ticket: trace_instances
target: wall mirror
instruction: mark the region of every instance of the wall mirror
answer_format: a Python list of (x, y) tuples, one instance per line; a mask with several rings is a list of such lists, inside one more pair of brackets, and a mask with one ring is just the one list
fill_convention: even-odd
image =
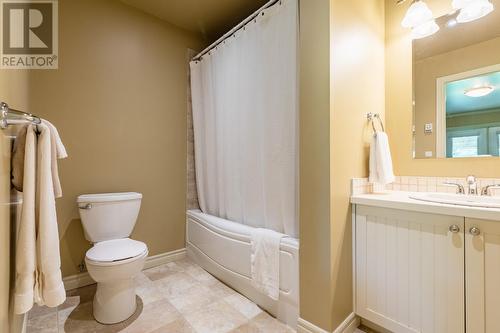
[(441, 30), (431, 36), (413, 41), (413, 93), (414, 97), (413, 118), (414, 158), (454, 158), (496, 156), (500, 156), (500, 0), (492, 0), (496, 10), (483, 18), (467, 23), (457, 23), (456, 17), (458, 13), (453, 13), (435, 19)]

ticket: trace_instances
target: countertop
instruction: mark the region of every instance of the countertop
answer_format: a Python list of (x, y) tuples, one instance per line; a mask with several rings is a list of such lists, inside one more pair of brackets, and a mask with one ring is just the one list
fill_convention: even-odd
[(411, 211), (445, 215), (458, 216), (462, 217), (479, 219), (500, 221), (500, 209), (492, 208), (472, 207), (429, 202), (412, 199), (408, 196), (418, 193), (411, 192), (395, 191), (388, 191), (383, 193), (363, 194), (355, 195), (351, 196), (351, 203), (354, 204), (379, 207)]

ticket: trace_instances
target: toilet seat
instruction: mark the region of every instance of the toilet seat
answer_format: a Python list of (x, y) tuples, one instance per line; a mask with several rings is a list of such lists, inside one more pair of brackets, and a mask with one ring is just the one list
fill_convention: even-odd
[(93, 247), (86, 252), (86, 259), (98, 265), (113, 265), (128, 262), (144, 256), (148, 251), (147, 247), (145, 243), (127, 238), (110, 240), (95, 243)]

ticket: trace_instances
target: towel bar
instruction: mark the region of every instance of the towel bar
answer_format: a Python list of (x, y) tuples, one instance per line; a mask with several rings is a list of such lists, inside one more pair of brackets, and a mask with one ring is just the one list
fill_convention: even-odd
[(385, 132), (384, 126), (379, 114), (377, 113), (368, 112), (366, 116), (369, 122), (371, 122), (371, 123), (374, 133), (378, 132), (377, 131), (374, 123), (375, 119), (378, 119), (382, 132)]
[[(20, 120), (30, 122), (36, 125), (41, 124), (41, 119), (35, 115), (14, 109), (10, 108), (7, 103), (1, 101), (0, 106), (0, 129), (4, 129), (8, 127), (8, 125), (14, 124)], [(11, 116), (18, 117), (13, 119)]]

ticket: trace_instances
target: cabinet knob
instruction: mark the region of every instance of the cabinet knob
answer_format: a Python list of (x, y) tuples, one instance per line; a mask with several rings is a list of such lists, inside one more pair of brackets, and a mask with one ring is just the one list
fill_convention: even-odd
[(457, 225), (452, 225), (449, 227), (449, 231), (453, 233), (457, 233), (460, 232), (460, 227)]
[(469, 231), (471, 235), (476, 236), (480, 235), (480, 233), (481, 233), (479, 228), (475, 227), (471, 227)]

